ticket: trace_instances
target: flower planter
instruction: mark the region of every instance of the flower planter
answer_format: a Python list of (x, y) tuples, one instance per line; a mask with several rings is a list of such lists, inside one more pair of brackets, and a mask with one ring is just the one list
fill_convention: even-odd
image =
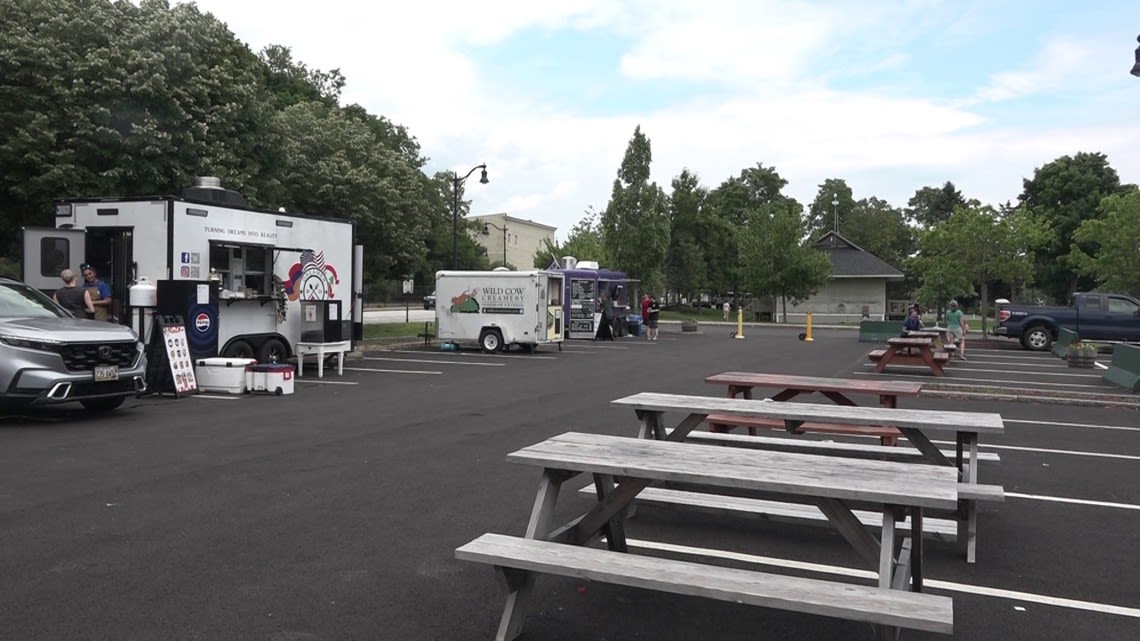
[(1067, 353), (1066, 358), (1069, 367), (1076, 368), (1094, 368), (1096, 360), (1096, 352), (1073, 352)]

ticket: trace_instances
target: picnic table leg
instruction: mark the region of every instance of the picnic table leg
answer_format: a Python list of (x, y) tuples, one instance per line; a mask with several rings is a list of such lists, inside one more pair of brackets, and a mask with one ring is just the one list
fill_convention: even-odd
[[(602, 529), (605, 535), (608, 549), (619, 552), (628, 552), (624, 528), (624, 519), (631, 514), (627, 512), (616, 515), (605, 524)], [(613, 475), (595, 474), (594, 479), (595, 490), (599, 501), (603, 501), (605, 497), (612, 493), (615, 487)], [(634, 504), (630, 504), (631, 511)]]
[[(958, 540), (963, 547), (968, 563), (975, 563), (976, 559), (977, 513), (977, 500), (959, 500)], [(961, 481), (970, 484), (977, 484), (978, 468), (978, 441), (976, 433), (962, 433), (958, 438), (968, 448), (969, 456), (967, 460), (960, 461)], [(964, 446), (960, 443), (959, 451)]]
[(921, 507), (912, 507), (911, 512), (911, 555), (910, 564), (912, 584), (910, 590), (921, 593), (923, 585), (923, 511)]
[(897, 354), (897, 348), (889, 343), (882, 357), (873, 369), (874, 373), (882, 373), (888, 363)]
[[(535, 574), (530, 572), (512, 572), (502, 573), (507, 586), (508, 593), (504, 610), (496, 636), (496, 641), (509, 641), (520, 636), (535, 582)], [(526, 538), (537, 539), (546, 538), (551, 527), (558, 496), (562, 483), (567, 477), (565, 472), (546, 470), (541, 480), (526, 531)]]
[[(734, 398), (739, 394), (745, 399), (752, 399), (752, 386), (746, 385), (730, 384), (728, 388), (728, 398)], [(724, 426), (715, 430), (710, 425), (710, 431), (715, 431), (731, 432), (732, 426)], [(757, 432), (755, 427), (750, 426), (747, 428), (750, 436), (755, 436)]]
[(900, 427), (899, 430), (910, 442), (915, 447), (922, 453), (927, 462), (938, 465), (954, 466), (954, 462), (950, 461), (941, 451), (938, 447), (934, 445), (922, 431), (916, 428)]
[(854, 548), (870, 569), (878, 569), (880, 565), (880, 559), (882, 548), (876, 539), (852, 512), (849, 506), (841, 500), (830, 498), (817, 498), (815, 502), (817, 506), (840, 533)]
[(923, 360), (931, 370), (936, 377), (944, 377), (944, 371), (941, 364), (935, 360), (933, 352), (929, 346), (921, 348), (921, 356)]
[(895, 515), (892, 506), (884, 506), (881, 531), (879, 569), (879, 587), (883, 589), (889, 589), (893, 582), (895, 566), (894, 552), (895, 536)]

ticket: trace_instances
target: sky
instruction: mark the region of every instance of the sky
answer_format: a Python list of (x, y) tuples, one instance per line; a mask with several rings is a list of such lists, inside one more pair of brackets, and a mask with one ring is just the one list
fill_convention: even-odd
[(1035, 169), (1062, 156), (1085, 152), (1104, 152), (1124, 183), (1140, 183), (1140, 78), (1130, 75), (1140, 27), (1140, 1), (922, 0), (776, 1), (760, 0), (503, 0), (364, 3), (357, 0), (196, 0), (200, 11), (212, 13), (255, 52), (272, 43), (290, 48), (296, 61), (321, 70), (339, 69), (347, 81), (341, 99), (408, 128), (429, 160), (425, 172), (456, 171), (461, 176), (475, 165), (487, 163), (490, 182), (480, 186), (477, 171), (465, 187), (473, 215), (501, 212), (557, 227), (560, 242), (591, 208), (604, 212), (625, 151), (637, 125), (652, 143), (651, 178), (669, 194), (672, 180), (686, 168), (710, 189), (758, 164), (774, 168), (789, 183), (783, 192), (809, 206), (826, 178), (846, 179), (856, 199), (877, 197), (903, 208), (917, 189), (952, 181), (965, 196), (993, 205), (1016, 200)]

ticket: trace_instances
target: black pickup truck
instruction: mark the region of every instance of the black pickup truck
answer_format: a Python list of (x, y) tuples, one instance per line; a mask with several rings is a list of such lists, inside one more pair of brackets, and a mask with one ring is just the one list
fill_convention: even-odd
[(1034, 306), (1014, 305), (1003, 299), (998, 299), (998, 325), (995, 331), (996, 335), (1019, 339), (1024, 347), (1031, 350), (1048, 350), (1056, 339), (1061, 328), (1069, 329), (1078, 333), (1081, 339), (1111, 341), (1140, 341), (1140, 301), (1128, 295), (1104, 293), (1075, 293), (1070, 306)]

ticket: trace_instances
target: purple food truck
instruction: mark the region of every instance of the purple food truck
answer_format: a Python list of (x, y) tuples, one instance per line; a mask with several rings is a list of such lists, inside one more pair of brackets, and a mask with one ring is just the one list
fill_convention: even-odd
[(563, 257), (562, 267), (556, 270), (564, 273), (565, 291), (564, 301), (566, 338), (577, 339), (594, 339), (601, 317), (601, 293), (608, 290), (614, 302), (615, 326), (622, 335), (626, 330), (626, 320), (629, 314), (630, 285), (638, 281), (629, 279), (625, 273), (601, 268), (596, 261), (578, 261), (571, 257)]

